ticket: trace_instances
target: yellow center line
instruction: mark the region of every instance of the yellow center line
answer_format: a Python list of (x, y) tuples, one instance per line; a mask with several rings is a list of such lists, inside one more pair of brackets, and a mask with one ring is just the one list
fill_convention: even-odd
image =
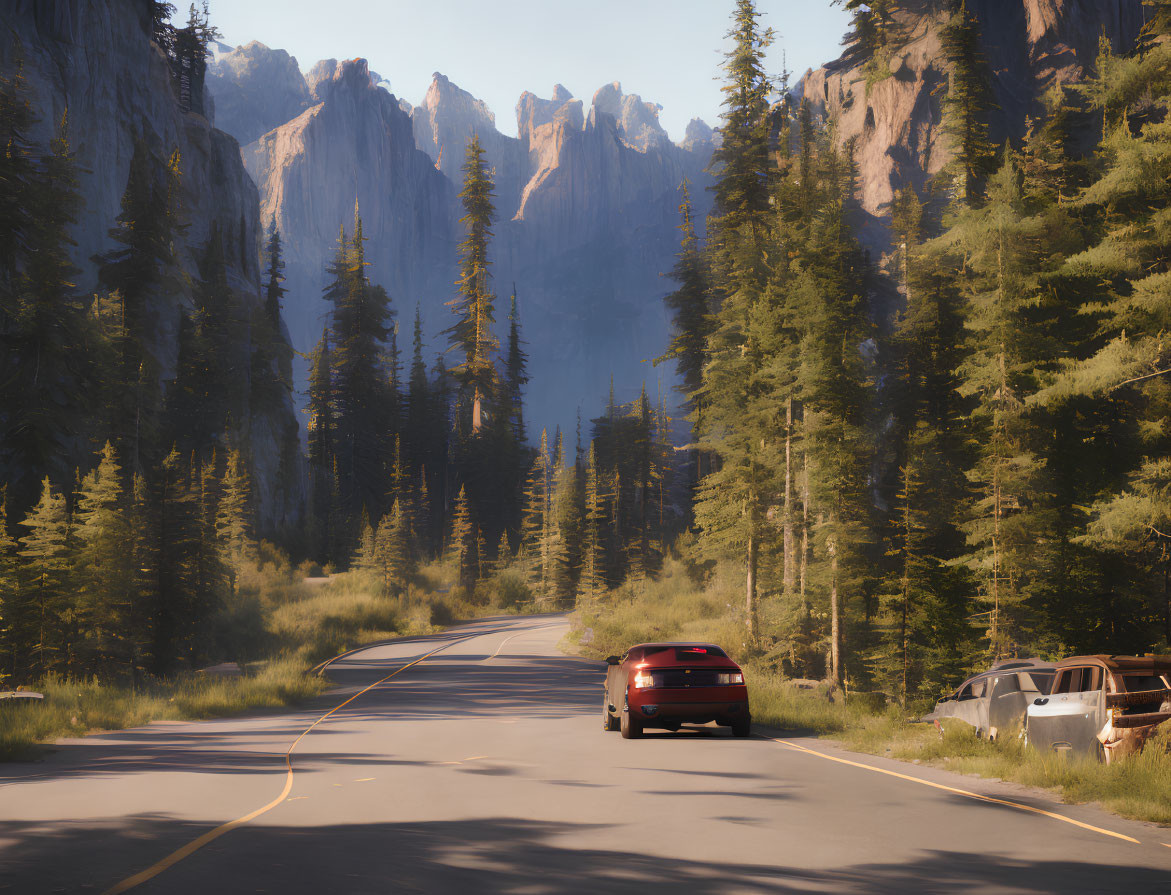
[(268, 812), (286, 800), (292, 790), (294, 773), (291, 757), (298, 744), (322, 722), (366, 693), (439, 652), (457, 643), (483, 635), (474, 634), (455, 640), (450, 641), (397, 669), (390, 674), (364, 688), (316, 720), (298, 736), (285, 753), (286, 777), (283, 789), (279, 796), (265, 805), (239, 818), (216, 827), (142, 871), (121, 881), (105, 891), (102, 895), (120, 895), (152, 879), (216, 839)]
[(357, 778), (352, 782), (369, 782), (374, 780), (376, 778), (371, 777), (367, 778)]
[(924, 779), (871, 765), (829, 755), (782, 739), (765, 737), (775, 742), (796, 750), (834, 762), (878, 773), (989, 803), (1005, 806), (1040, 815), (1076, 826), (1083, 829), (1136, 844), (1141, 844), (1138, 840), (1126, 835), (1101, 828), (1052, 812), (1020, 803), (993, 797), (949, 786)]
[(523, 630), (507, 638), (499, 645), (494, 653), (489, 658), (489, 660), (496, 658), (500, 653), (504, 646), (519, 636), (553, 626), (551, 625), (541, 625)]

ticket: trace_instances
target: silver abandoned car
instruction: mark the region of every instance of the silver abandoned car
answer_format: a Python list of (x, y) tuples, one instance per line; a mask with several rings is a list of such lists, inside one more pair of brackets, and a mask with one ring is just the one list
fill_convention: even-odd
[(1037, 659), (1009, 659), (993, 665), (989, 670), (969, 678), (951, 695), (939, 701), (932, 712), (924, 716), (922, 720), (930, 722), (951, 718), (966, 722), (976, 729), (977, 735), (994, 739), (1007, 728), (1024, 724), (1026, 708), (1038, 697), (1048, 693), (1054, 674), (1054, 664)]
[(1138, 752), (1157, 727), (1171, 719), (1171, 657), (1095, 655), (1065, 659), (1058, 663), (1052, 688), (1049, 693), (1034, 700), (1027, 710), (1027, 739), (1030, 744), (1043, 751), (1094, 755), (1107, 762)]

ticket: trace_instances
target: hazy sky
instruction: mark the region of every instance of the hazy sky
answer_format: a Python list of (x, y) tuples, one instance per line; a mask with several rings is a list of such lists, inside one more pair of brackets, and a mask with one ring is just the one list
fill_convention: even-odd
[[(720, 103), (718, 68), (732, 0), (492, 0), (210, 0), (211, 19), (231, 46), (254, 40), (291, 52), (305, 71), (318, 59), (366, 57), (372, 68), (390, 82), (393, 93), (418, 105), (437, 70), (490, 105), (501, 131), (515, 136), (515, 103), (525, 89), (547, 98), (558, 81), (587, 104), (598, 87), (618, 79), (624, 90), (664, 106), (659, 118), (673, 139), (679, 140), (692, 116), (715, 125)], [(828, 0), (759, 0), (764, 22), (774, 28), (779, 38), (768, 59), (771, 72), (780, 74), (784, 51), (791, 71), (799, 74), (837, 56), (847, 14)]]

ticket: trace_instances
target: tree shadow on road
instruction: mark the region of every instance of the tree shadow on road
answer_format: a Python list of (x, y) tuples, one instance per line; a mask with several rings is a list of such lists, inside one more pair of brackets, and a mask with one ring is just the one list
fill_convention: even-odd
[[(1116, 891), (1154, 892), (1166, 889), (1167, 870), (1072, 861), (1022, 861), (985, 853), (931, 851), (905, 862), (847, 864), (835, 869), (804, 868), (779, 861), (787, 846), (779, 842), (777, 855), (760, 854), (760, 864), (678, 859), (639, 854), (636, 834), (627, 852), (586, 847), (596, 824), (541, 823), (508, 817), (462, 821), (364, 824), (310, 827), (245, 826), (191, 856), (139, 890), (144, 893), (199, 893), (219, 891), (266, 891), (287, 893), (363, 893), (401, 891), (445, 893), (583, 892), (632, 893), (663, 890), (709, 895), (731, 891), (777, 895), (822, 892), (886, 895), (890, 893), (1096, 893)], [(102, 889), (164, 857), (171, 850), (205, 832), (206, 827), (151, 816), (115, 826), (77, 826), (47, 832), (0, 823), (0, 839), (16, 841), (3, 851), (4, 879), (16, 892), (69, 891), (86, 886)]]

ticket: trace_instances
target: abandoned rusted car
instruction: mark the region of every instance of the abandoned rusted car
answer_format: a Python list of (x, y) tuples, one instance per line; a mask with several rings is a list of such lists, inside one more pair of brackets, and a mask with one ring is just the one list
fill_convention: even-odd
[(1097, 655), (1069, 658), (1057, 663), (1053, 685), (1049, 693), (1038, 698), (1028, 707), (1026, 732), (1029, 744), (1043, 751), (1093, 755), (1107, 762), (1138, 752), (1157, 727), (1171, 719), (1171, 656), (1116, 656)]
[(995, 664), (988, 670), (966, 680), (953, 694), (938, 702), (933, 711), (923, 717), (924, 721), (932, 722), (950, 718), (964, 721), (976, 729), (977, 735), (995, 739), (1003, 730), (1024, 725), (1026, 710), (1035, 699), (1047, 693), (1054, 674), (1054, 664), (1036, 659), (1011, 659)]

